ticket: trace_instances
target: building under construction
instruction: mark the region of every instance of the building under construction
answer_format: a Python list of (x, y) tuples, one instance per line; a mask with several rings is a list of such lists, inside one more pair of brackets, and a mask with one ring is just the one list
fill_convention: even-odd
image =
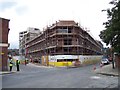
[[(26, 54), (27, 58), (32, 59), (32, 61), (37, 61), (41, 60), (42, 64), (43, 63), (45, 62), (41, 59), (43, 58), (47, 58), (47, 65), (49, 64), (49, 57), (42, 57), (45, 56), (57, 56), (61, 57), (61, 58), (57, 59), (56, 62), (59, 62), (67, 60), (64, 57), (62, 58), (62, 54), (63, 55), (68, 55), (66, 56), (72, 55), (76, 56), (81, 55), (100, 55), (102, 54), (102, 50), (101, 50), (103, 46), (101, 43), (101, 42), (95, 40), (86, 32), (88, 31), (83, 30), (76, 22), (67, 20), (61, 20), (57, 22), (48, 27), (46, 27), (40, 35), (26, 43)], [(69, 57), (68, 61), (72, 61), (75, 60), (71, 57)]]

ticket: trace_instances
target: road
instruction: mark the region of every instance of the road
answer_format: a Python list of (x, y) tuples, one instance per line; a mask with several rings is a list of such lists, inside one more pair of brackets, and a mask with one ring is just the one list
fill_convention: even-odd
[[(30, 64), (26, 66), (25, 65), (21, 65), (20, 67), (21, 71), (19, 72), (14, 73), (10, 74), (6, 74), (2, 76), (2, 84), (3, 88), (110, 88), (117, 87), (118, 85), (118, 77), (107, 76), (95, 74), (93, 70), (93, 66), (95, 65), (91, 65), (77, 68), (69, 68), (61, 67), (63, 68), (50, 67), (46, 67), (38, 66), (31, 64)], [(98, 64), (97, 63), (97, 68), (100, 68)]]

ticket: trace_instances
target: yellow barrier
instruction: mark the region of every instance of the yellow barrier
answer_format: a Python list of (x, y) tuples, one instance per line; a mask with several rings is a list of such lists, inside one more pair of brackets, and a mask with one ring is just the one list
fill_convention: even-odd
[[(55, 67), (64, 66), (72, 66), (72, 62), (49, 62), (49, 65), (52, 66), (57, 66)], [(100, 62), (100, 59), (92, 60), (87, 59), (89, 60), (85, 60), (82, 62), (82, 66), (83, 65), (96, 64), (96, 63)]]
[(55, 67), (62, 66), (72, 66), (72, 62), (49, 62), (49, 65), (52, 66), (57, 66)]

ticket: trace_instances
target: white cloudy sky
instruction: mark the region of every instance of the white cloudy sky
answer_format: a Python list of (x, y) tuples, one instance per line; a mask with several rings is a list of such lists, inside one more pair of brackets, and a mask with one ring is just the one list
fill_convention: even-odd
[(18, 48), (19, 46), (19, 32), (24, 31), (28, 28), (26, 27), (33, 27), (40, 28), (41, 30), (48, 25), (50, 25), (56, 21), (61, 20), (74, 20), (79, 23), (82, 24), (80, 25), (87, 28), (91, 31), (90, 32), (95, 39), (100, 40), (99, 36), (100, 32), (100, 31), (104, 29), (104, 26), (101, 24), (106, 21), (106, 17), (107, 17), (105, 12), (101, 12), (101, 10), (106, 9), (110, 7), (110, 6), (108, 3), (112, 0), (0, 0), (0, 17), (10, 19), (10, 23), (9, 28), (10, 28), (9, 37), (10, 48)]

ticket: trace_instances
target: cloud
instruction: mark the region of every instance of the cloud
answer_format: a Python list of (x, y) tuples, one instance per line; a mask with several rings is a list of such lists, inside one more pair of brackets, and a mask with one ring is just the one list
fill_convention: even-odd
[(33, 27), (40, 28), (41, 30), (48, 25), (50, 25), (56, 21), (61, 20), (74, 20), (79, 23), (83, 27), (87, 27), (94, 36), (95, 38), (100, 40), (99, 36), (98, 36), (101, 30), (105, 29), (104, 28), (102, 24), (105, 20), (106, 22), (106, 13), (102, 13), (101, 10), (109, 7), (108, 4), (109, 0), (68, 0), (29, 0), (0, 0), (0, 17), (6, 18), (10, 19), (10, 23), (9, 28), (10, 28), (9, 37), (10, 48), (18, 48), (19, 46), (19, 32), (24, 31), (28, 28), (26, 27)]
[(19, 6), (18, 8), (17, 6), (15, 10), (18, 15), (22, 15), (26, 13), (28, 10), (29, 9), (25, 6)]
[(14, 10), (16, 14), (21, 15), (25, 14), (28, 10), (28, 7), (24, 5), (23, 4), (25, 3), (21, 3), (17, 1), (13, 0), (4, 0), (0, 1), (0, 12), (3, 12), (8, 11), (12, 9)]
[(19, 47), (17, 46), (19, 46), (18, 42), (13, 41), (15, 42), (10, 42), (10, 44), (9, 48), (12, 49), (18, 49)]
[(4, 0), (2, 1), (0, 1), (0, 11), (6, 11), (4, 10), (9, 9), (17, 5), (17, 2), (13, 1), (9, 1), (7, 0), (8, 1)]

